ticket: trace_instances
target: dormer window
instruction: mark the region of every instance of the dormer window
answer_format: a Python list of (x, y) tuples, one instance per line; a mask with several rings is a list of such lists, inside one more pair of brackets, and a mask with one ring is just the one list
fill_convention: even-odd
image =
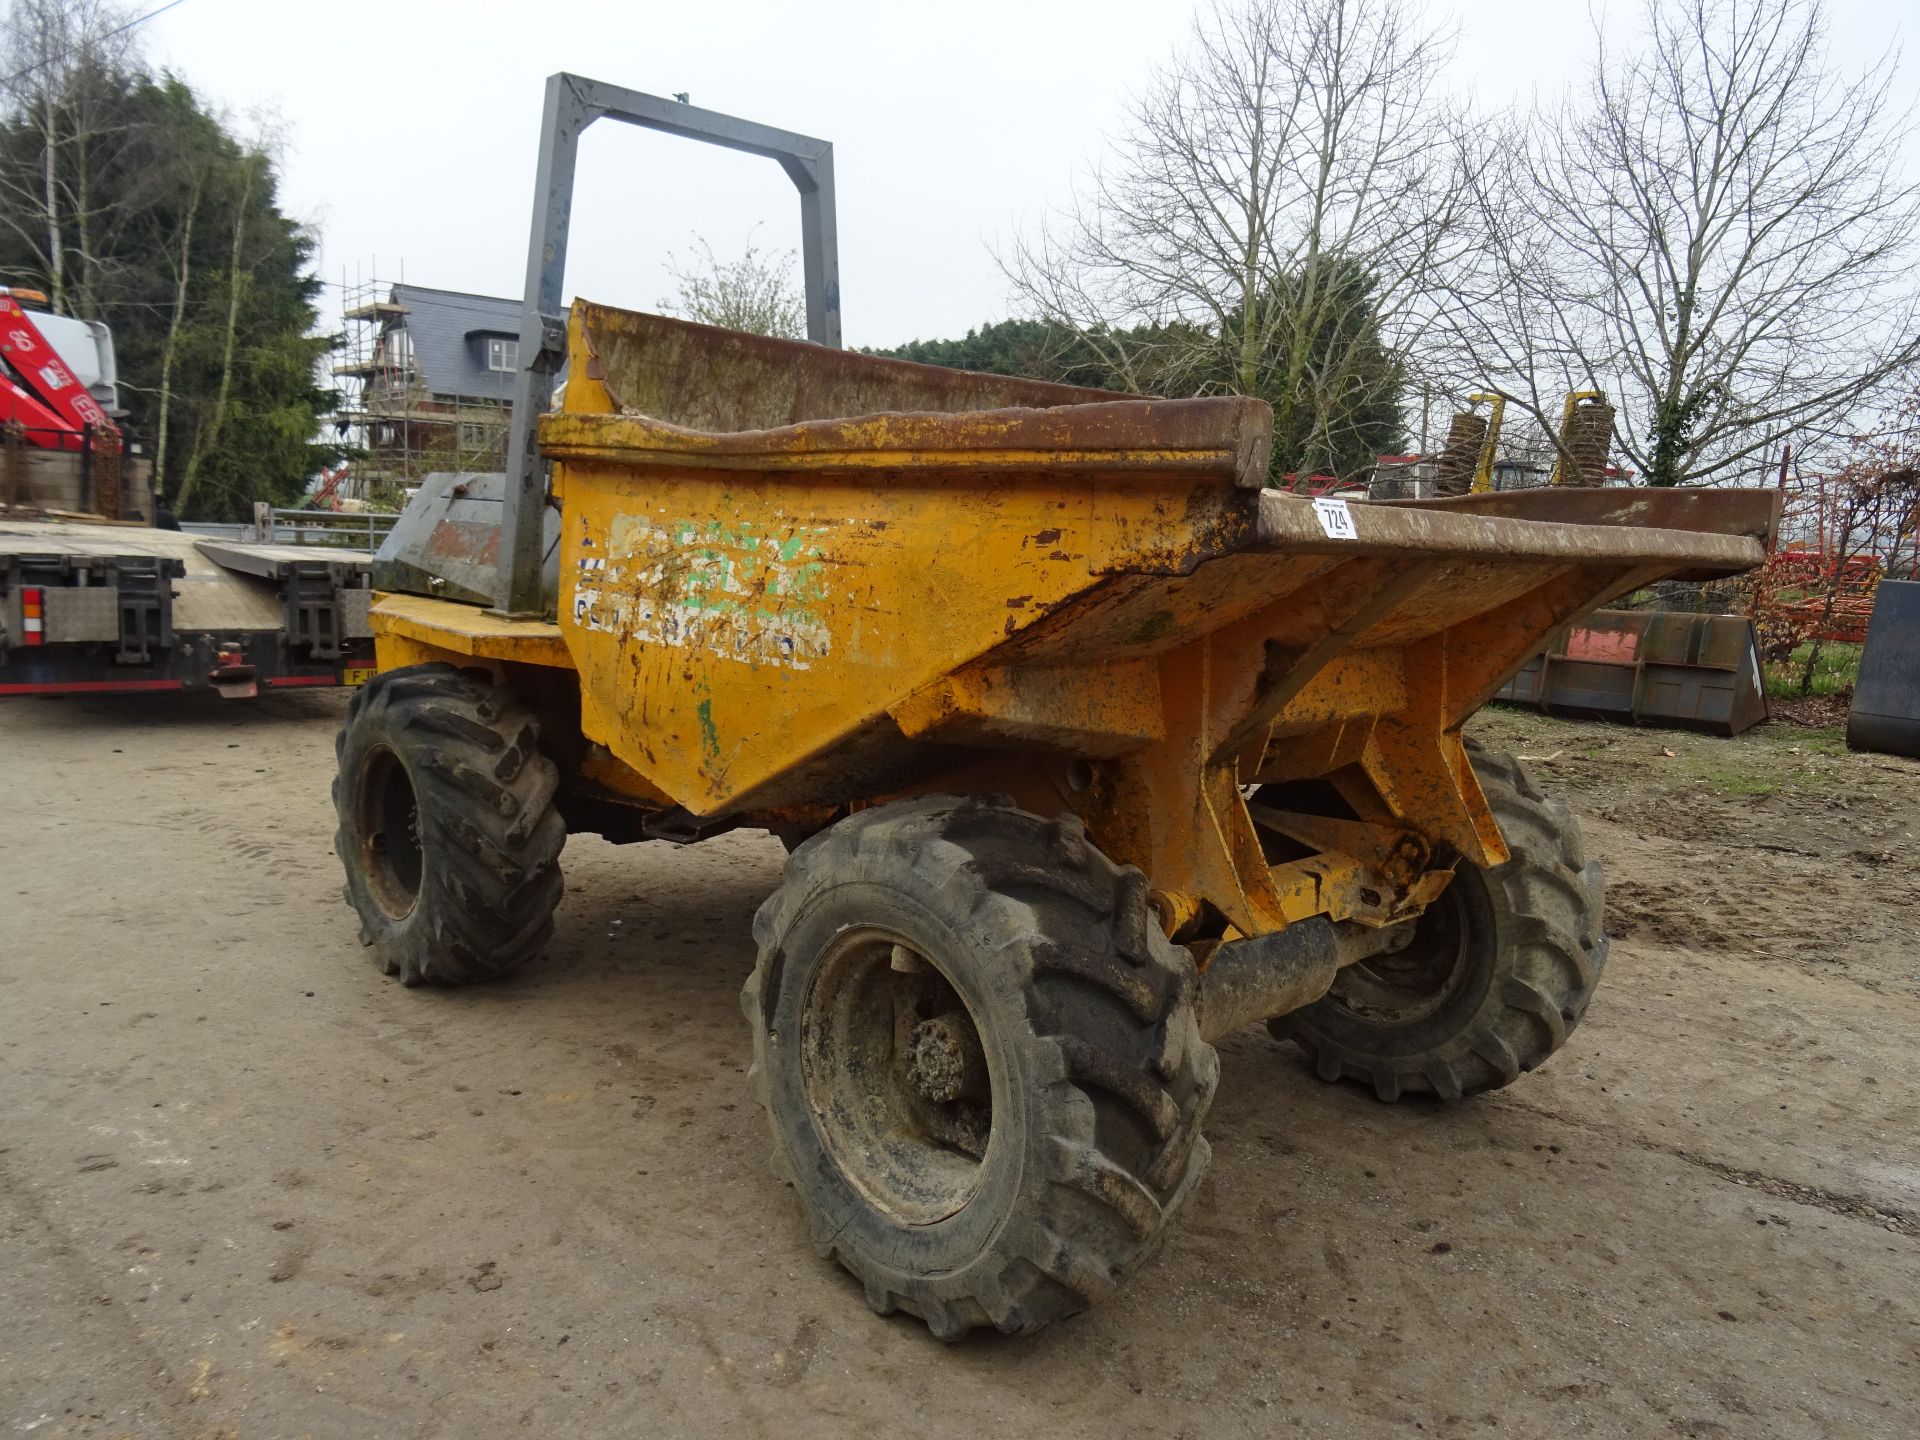
[(486, 342), (486, 363), (488, 371), (512, 373), (519, 368), (518, 352), (519, 344), (518, 339), (488, 338)]

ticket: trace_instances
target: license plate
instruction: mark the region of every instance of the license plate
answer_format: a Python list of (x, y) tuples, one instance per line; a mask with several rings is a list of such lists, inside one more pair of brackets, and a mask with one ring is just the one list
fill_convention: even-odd
[(376, 667), (372, 666), (353, 666), (344, 668), (342, 675), (342, 683), (346, 686), (359, 686), (368, 683), (377, 672)]

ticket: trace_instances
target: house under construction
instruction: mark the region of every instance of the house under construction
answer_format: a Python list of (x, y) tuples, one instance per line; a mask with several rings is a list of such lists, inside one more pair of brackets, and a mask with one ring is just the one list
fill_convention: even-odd
[(350, 440), (365, 448), (366, 457), (352, 463), (347, 491), (358, 498), (400, 501), (429, 473), (444, 471), (497, 471), (503, 469), (514, 379), (518, 366), (520, 301), (399, 283), (371, 282), (349, 293), (344, 317), (348, 327), (344, 354), (333, 370), (346, 392), (340, 415)]

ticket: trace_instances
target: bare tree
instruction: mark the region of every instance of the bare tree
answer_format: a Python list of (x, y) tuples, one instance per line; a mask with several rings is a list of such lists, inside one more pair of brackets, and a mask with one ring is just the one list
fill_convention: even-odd
[(241, 166), (241, 187), (234, 206), (227, 271), (225, 276), (226, 302), (219, 378), (209, 413), (195, 431), (174, 502), (179, 510), (185, 511), (204, 462), (218, 449), (227, 420), (236, 366), (236, 347), (241, 307), (250, 287), (249, 229), (257, 217), (252, 203), (256, 187), (271, 181), (271, 162), (265, 142), (247, 152)]
[(698, 255), (685, 263), (669, 254), (665, 265), (679, 287), (677, 295), (659, 300), (662, 311), (697, 322), (745, 332), (787, 338), (806, 338), (805, 304), (794, 280), (795, 252), (769, 254), (757, 248), (750, 238), (739, 259), (720, 260), (705, 237), (694, 237)]
[(1892, 60), (1849, 80), (1826, 62), (1822, 0), (1645, 0), (1645, 31), (1634, 48), (1612, 54), (1602, 41), (1586, 93), (1552, 113), (1519, 120), (1468, 157), (1479, 228), (1488, 241), (1475, 281), (1462, 284), (1449, 315), (1480, 386), (1510, 394), (1548, 428), (1566, 389), (1603, 388), (1619, 403), (1618, 440), (1631, 464), (1656, 485), (1708, 482), (1763, 470), (1791, 435), (1799, 444), (1844, 432), (1849, 416), (1920, 352), (1920, 315), (1910, 271), (1920, 227), (1920, 188), (1890, 171), (1904, 122), (1891, 109)]
[(1276, 408), (1276, 468), (1330, 467), (1367, 416), (1397, 415), (1407, 368), (1434, 313), (1432, 294), (1467, 239), (1432, 90), (1451, 49), (1450, 37), (1422, 26), (1400, 0), (1219, 0), (1197, 19), (1191, 45), (1138, 96), (1114, 155), (1093, 170), (1071, 204), (1036, 237), (1017, 243), (1000, 261), (1024, 307), (1070, 332), (1081, 332), (1128, 387), (1176, 394), (1224, 388), (1265, 396)]
[(169, 474), (169, 415), (174, 399), (173, 375), (185, 324), (192, 279), (193, 234), (205, 184), (205, 175), (197, 170), (190, 170), (185, 203), (176, 245), (168, 246), (168, 263), (172, 266), (174, 283), (167, 327), (161, 346), (154, 440), (152, 480), (155, 491), (164, 495)]
[(0, 113), (35, 135), (37, 163), (31, 175), (0, 165), (0, 220), (31, 248), (51, 283), (50, 302), (56, 311), (94, 317), (97, 267), (92, 231), (112, 207), (112, 197), (97, 195), (91, 182), (94, 157), (108, 135), (104, 87), (126, 68), (134, 49), (127, 10), (106, 0), (14, 0), (0, 26)]

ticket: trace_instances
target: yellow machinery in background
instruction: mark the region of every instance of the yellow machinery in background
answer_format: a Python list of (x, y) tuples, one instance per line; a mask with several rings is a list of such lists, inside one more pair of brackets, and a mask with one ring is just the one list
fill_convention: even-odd
[(1470, 395), (1468, 399), (1471, 404), (1487, 403), (1489, 407), (1484, 437), (1481, 441), (1471, 487), (1473, 493), (1485, 493), (1493, 490), (1493, 474), (1504, 417), (1506, 396), (1496, 393)]
[[(754, 920), (758, 957), (742, 998), (778, 1169), (797, 1189), (821, 1250), (856, 1274), (876, 1311), (907, 1310), (949, 1339), (977, 1326), (1027, 1331), (1102, 1298), (1154, 1251), (1208, 1163), (1201, 1127), (1219, 1072), (1210, 1040), (1263, 1020), (1301, 1045), (1322, 1077), (1449, 1098), (1507, 1083), (1554, 1052), (1581, 1018), (1606, 958), (1600, 878), (1571, 816), (1510, 758), (1476, 751), (1461, 726), (1559, 623), (1666, 575), (1735, 573), (1758, 563), (1774, 512), (1771, 493), (1547, 490), (1404, 504), (1311, 500), (1266, 489), (1272, 414), (1251, 398), (1156, 400), (906, 364), (838, 350), (829, 152), (820, 142), (564, 76), (550, 82), (513, 457), (503, 477), (453, 477), (425, 488), (383, 552), (373, 617), (381, 672), (357, 699), (339, 742), (339, 849), (365, 944), (406, 982), (480, 980), (534, 958), (552, 931), (567, 833), (689, 842), (745, 825), (773, 830), (792, 848), (783, 883)], [(802, 192), (814, 345), (743, 335), (584, 302), (558, 313), (573, 144), (603, 114), (779, 158)], [(563, 364), (564, 405), (543, 414)]]

